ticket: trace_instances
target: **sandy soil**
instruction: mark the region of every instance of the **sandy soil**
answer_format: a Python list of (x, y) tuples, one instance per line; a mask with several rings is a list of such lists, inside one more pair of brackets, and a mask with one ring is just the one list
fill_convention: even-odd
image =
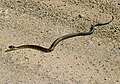
[[(0, 0), (0, 84), (120, 84), (120, 0)], [(115, 19), (110, 24), (103, 26), (97, 27), (93, 35), (87, 36), (81, 36), (65, 40), (59, 43), (53, 52), (47, 53), (30, 49), (25, 49), (14, 51), (8, 52), (4, 52), (8, 47), (10, 45), (14, 45), (18, 46), (24, 44), (31, 44), (40, 45), (45, 47), (49, 47), (54, 40), (59, 37), (66, 34), (74, 32), (84, 32), (89, 30), (91, 24), (102, 23), (106, 22), (110, 20), (113, 15)]]

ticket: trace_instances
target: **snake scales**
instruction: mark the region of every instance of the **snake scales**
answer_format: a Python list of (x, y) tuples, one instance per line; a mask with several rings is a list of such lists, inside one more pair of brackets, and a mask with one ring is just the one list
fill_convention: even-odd
[(113, 21), (114, 17), (112, 15), (112, 19), (108, 22), (104, 23), (99, 23), (95, 25), (91, 25), (90, 30), (87, 32), (78, 32), (65, 35), (58, 38), (53, 42), (49, 48), (45, 48), (41, 46), (35, 45), (27, 45), (15, 46), (11, 46), (13, 45), (9, 46), (9, 49), (5, 50), (5, 52), (7, 52), (20, 49), (29, 48), (42, 51), (43, 52), (50, 52), (54, 50), (57, 44), (63, 40), (77, 36), (82, 36), (91, 35), (94, 31), (94, 27), (99, 26), (106, 25)]

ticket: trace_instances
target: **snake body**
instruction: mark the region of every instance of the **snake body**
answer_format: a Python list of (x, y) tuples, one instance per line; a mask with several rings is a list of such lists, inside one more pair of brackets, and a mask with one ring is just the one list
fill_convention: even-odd
[(106, 25), (113, 21), (114, 17), (112, 15), (112, 19), (108, 22), (104, 23), (99, 23), (95, 25), (91, 25), (90, 30), (87, 32), (78, 32), (65, 35), (62, 36), (58, 38), (53, 42), (49, 48), (45, 48), (41, 46), (35, 45), (27, 45), (15, 46), (11, 46), (13, 45), (9, 46), (9, 47), (10, 48), (5, 51), (6, 52), (7, 52), (20, 49), (29, 48), (42, 51), (43, 52), (50, 52), (54, 50), (57, 44), (63, 40), (74, 37), (78, 36), (82, 36), (91, 35), (94, 31), (94, 27), (99, 26)]

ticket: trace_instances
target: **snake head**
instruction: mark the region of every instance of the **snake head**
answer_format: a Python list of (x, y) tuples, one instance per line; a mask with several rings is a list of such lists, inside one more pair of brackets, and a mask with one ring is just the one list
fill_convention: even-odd
[(9, 46), (10, 49), (14, 49), (15, 47), (16, 46), (11, 46), (13, 45)]
[(8, 47), (10, 48), (4, 51), (7, 52), (11, 51), (16, 50), (16, 47), (11, 45), (11, 46)]

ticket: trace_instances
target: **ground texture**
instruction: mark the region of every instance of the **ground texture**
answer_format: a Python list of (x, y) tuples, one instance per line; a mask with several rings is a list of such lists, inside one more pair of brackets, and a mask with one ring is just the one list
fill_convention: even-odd
[[(120, 0), (0, 0), (0, 84), (120, 84)], [(81, 36), (68, 39), (63, 41), (58, 44), (53, 52), (47, 53), (30, 49), (23, 49), (15, 51), (8, 52), (4, 52), (10, 45), (14, 45), (18, 46), (24, 44), (31, 44), (40, 45), (45, 47), (49, 47), (54, 40), (59, 37), (66, 34), (76, 32), (84, 32), (89, 31), (91, 24), (103, 23), (111, 20), (112, 16), (114, 16), (114, 20), (110, 24), (103, 26), (96, 27), (95, 31), (92, 35), (88, 36)]]

